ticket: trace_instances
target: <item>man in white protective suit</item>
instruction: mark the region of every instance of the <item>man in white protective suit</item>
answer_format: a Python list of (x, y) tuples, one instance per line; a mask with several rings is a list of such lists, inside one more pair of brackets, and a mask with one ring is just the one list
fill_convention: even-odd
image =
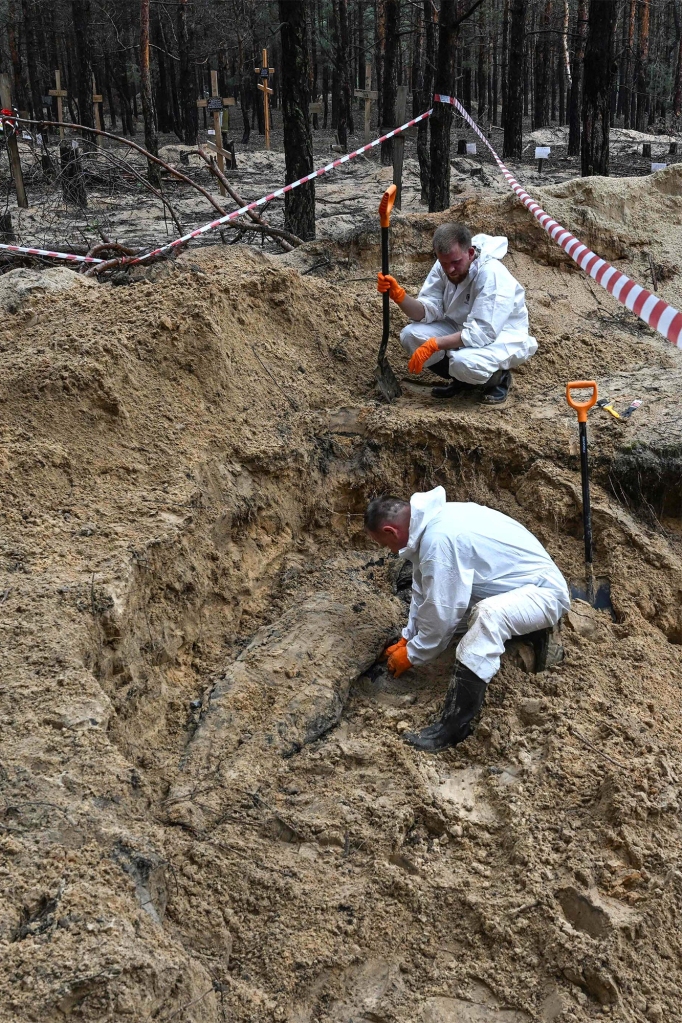
[(450, 398), (481, 388), (480, 402), (495, 407), (504, 404), (512, 381), (511, 370), (526, 362), (537, 350), (537, 341), (530, 335), (525, 291), (500, 261), (507, 253), (507, 238), (479, 234), (473, 237), (465, 224), (449, 223), (438, 227), (434, 233), (433, 246), (436, 260), (417, 298), (410, 297), (393, 276), (379, 273), (378, 292), (387, 292), (411, 321), (400, 333), (401, 344), (411, 356), (408, 365), (409, 373), (420, 373), (425, 366), (450, 382), (445, 386), (431, 388), (435, 398)]
[(462, 741), (472, 732), (471, 723), (482, 707), (487, 684), (499, 669), (505, 642), (514, 636), (527, 636), (536, 651), (536, 670), (542, 670), (552, 629), (571, 605), (568, 588), (562, 574), (538, 540), (521, 524), (501, 513), (478, 504), (446, 502), (445, 490), (440, 486), (429, 492), (414, 494), (409, 502), (391, 496), (372, 499), (365, 512), (365, 530), (376, 542), (413, 563), (412, 597), (408, 621), (398, 642), (386, 648), (389, 671), (396, 677), (412, 666), (420, 666), (437, 658), (466, 626), (466, 630), (456, 649), (456, 663), (440, 720), (416, 733), (404, 733), (404, 739), (420, 750), (435, 752)]

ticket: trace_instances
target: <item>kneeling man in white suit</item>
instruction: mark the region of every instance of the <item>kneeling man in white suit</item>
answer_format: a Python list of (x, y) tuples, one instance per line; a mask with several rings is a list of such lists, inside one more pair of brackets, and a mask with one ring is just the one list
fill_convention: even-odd
[(367, 507), (364, 523), (366, 532), (378, 543), (413, 563), (412, 596), (408, 621), (398, 642), (387, 648), (388, 669), (396, 677), (411, 667), (428, 663), (440, 655), (464, 626), (466, 631), (456, 647), (456, 665), (440, 720), (417, 733), (404, 733), (404, 739), (420, 750), (435, 752), (462, 741), (470, 734), (472, 722), (483, 704), (487, 684), (499, 669), (505, 642), (514, 636), (527, 636), (536, 650), (536, 670), (541, 670), (551, 630), (570, 607), (569, 591), (564, 577), (538, 540), (521, 524), (499, 512), (478, 504), (447, 502), (443, 487), (413, 495), (409, 502), (395, 497), (377, 497)]
[(450, 398), (481, 387), (480, 403), (491, 406), (504, 404), (512, 381), (511, 370), (526, 362), (537, 350), (537, 341), (530, 334), (524, 289), (500, 261), (507, 254), (507, 238), (479, 234), (473, 237), (465, 224), (450, 223), (439, 226), (434, 233), (433, 244), (436, 260), (417, 298), (410, 297), (392, 275), (378, 274), (378, 292), (387, 292), (411, 321), (401, 332), (401, 344), (411, 356), (408, 366), (410, 373), (420, 373), (425, 366), (448, 381), (448, 385), (432, 388), (432, 395), (437, 398)]

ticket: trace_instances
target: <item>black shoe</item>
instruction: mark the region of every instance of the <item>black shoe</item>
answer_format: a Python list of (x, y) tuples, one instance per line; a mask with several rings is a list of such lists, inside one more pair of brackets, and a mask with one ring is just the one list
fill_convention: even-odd
[(431, 389), (431, 396), (438, 399), (446, 399), (461, 395), (474, 390), (474, 386), (452, 378), (450, 384), (445, 386), (436, 386)]
[(445, 703), (440, 720), (417, 733), (404, 733), (403, 738), (411, 745), (418, 749), (428, 752), (437, 752), (461, 742), (469, 736), (472, 730), (471, 723), (481, 709), (485, 697), (486, 683), (465, 666), (457, 662), (454, 675), (447, 692)]
[(505, 404), (512, 383), (512, 373), (508, 370), (499, 370), (490, 378), (484, 387), (480, 402), (483, 405), (497, 406)]

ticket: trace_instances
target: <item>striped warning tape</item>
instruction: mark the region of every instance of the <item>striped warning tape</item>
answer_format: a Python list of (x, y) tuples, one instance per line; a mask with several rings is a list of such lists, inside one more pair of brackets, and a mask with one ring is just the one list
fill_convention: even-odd
[[(357, 150), (339, 158), (301, 178), (216, 220), (212, 221), (165, 245), (155, 249), (141, 256), (124, 259), (119, 265), (135, 265), (172, 250), (239, 217), (252, 210), (286, 194), (290, 191), (319, 177), (401, 133), (429, 117), (433, 112), (432, 108)], [(34, 248), (0, 244), (0, 250), (93, 264), (99, 264), (105, 261), (97, 258)]]
[(615, 298), (644, 322), (678, 347), (682, 348), (682, 313), (654, 294), (643, 288), (592, 251), (542, 209), (519, 184), (501, 160), (487, 138), (459, 101), (454, 97), (436, 94), (433, 101), (453, 105), (487, 147), (511, 188), (548, 234), (578, 265)]
[(37, 248), (27, 247), (5, 244), (0, 244), (0, 250), (29, 255), (46, 257), (55, 259), (92, 264), (98, 264), (104, 261), (98, 258)]

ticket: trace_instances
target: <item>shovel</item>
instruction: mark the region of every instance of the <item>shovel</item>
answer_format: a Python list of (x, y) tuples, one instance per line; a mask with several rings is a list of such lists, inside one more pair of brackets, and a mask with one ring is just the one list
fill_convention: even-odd
[[(386, 357), (390, 326), (390, 301), (388, 293), (384, 293), (382, 297), (383, 303), (383, 330), (375, 376), (377, 387), (381, 395), (387, 402), (391, 402), (401, 396), (402, 392), (400, 385)], [(395, 200), (397, 190), (396, 185), (392, 183), (384, 192), (379, 208), (379, 214), (381, 226), (382, 274), (389, 274), (389, 253), (388, 242), (389, 238), (390, 216)]]
[[(587, 421), (589, 409), (595, 405), (598, 397), (597, 384), (593, 381), (574, 381), (566, 384), (566, 397), (568, 405), (577, 412), (579, 427), (584, 537), (585, 559), (585, 586), (571, 583), (571, 597), (586, 600), (591, 606), (613, 612), (610, 597), (610, 583), (606, 578), (595, 579), (593, 565), (593, 551), (588, 460)], [(571, 391), (580, 389), (591, 390), (590, 395), (586, 401), (579, 401), (572, 397)]]

